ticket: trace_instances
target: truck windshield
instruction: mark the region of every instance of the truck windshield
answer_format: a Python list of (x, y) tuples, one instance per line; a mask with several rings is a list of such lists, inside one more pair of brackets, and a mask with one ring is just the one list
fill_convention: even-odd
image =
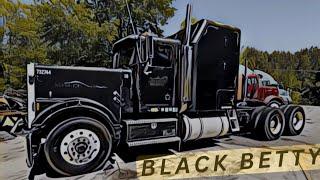
[(280, 92), (279, 92), (281, 96), (288, 96), (288, 92), (286, 90), (280, 89)]
[(262, 83), (263, 86), (269, 86), (270, 85), (270, 81), (268, 80), (263, 80)]

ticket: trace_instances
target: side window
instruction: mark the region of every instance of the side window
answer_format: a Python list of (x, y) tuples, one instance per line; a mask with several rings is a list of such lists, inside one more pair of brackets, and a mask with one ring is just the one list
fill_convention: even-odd
[(255, 85), (256, 85), (256, 78), (253, 78), (252, 80), (252, 84)]
[(254, 78), (254, 83), (256, 87), (259, 86), (258, 81), (258, 79), (256, 78)]
[(134, 48), (129, 48), (131, 49), (122, 49), (118, 52), (118, 56), (119, 56), (117, 68), (125, 68), (129, 67), (130, 64), (132, 60), (133, 57), (134, 59)]
[(172, 46), (164, 44), (155, 44), (154, 57), (151, 61), (151, 66), (162, 67), (170, 67), (172, 66), (172, 62), (174, 58), (174, 49)]

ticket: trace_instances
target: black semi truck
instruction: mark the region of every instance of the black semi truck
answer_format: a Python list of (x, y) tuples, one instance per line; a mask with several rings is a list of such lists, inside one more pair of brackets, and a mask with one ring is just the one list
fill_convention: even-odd
[(190, 18), (191, 6), (187, 7), (186, 28), (167, 38), (158, 37), (150, 32), (130, 35), (116, 42), (113, 48), (114, 55), (112, 68), (73, 67), (57, 66), (47, 66), (30, 63), (27, 67), (28, 107), (28, 125), (29, 133), (27, 137), (28, 158), (27, 162), (29, 166), (39, 166), (60, 175), (69, 176), (87, 173), (101, 169), (112, 156), (123, 148), (129, 148), (160, 145), (164, 147), (168, 144), (175, 144), (179, 147), (186, 142), (209, 138), (215, 138), (238, 132), (253, 132), (257, 138), (264, 140), (276, 140), (283, 134), (290, 135), (299, 135), (303, 129), (305, 122), (305, 115), (303, 110), (300, 106), (292, 105), (283, 106), (279, 108), (268, 107), (258, 104), (247, 103), (243, 100), (242, 89), (238, 87), (239, 81), (244, 81), (239, 77), (240, 29), (208, 20), (201, 20), (194, 24), (190, 25)]

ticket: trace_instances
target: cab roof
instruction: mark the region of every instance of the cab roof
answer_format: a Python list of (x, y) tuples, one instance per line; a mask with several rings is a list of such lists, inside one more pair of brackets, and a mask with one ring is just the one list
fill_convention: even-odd
[[(235, 32), (239, 34), (240, 37), (241, 31), (239, 28), (229, 25), (224, 24), (216, 21), (206, 20), (208, 19), (203, 19), (201, 20), (200, 20), (191, 26), (191, 43), (197, 43), (201, 37), (205, 32), (207, 26), (214, 26), (214, 27), (227, 29)], [(182, 29), (176, 33), (168, 37), (168, 38), (179, 39), (182, 41), (185, 39), (185, 29)]]

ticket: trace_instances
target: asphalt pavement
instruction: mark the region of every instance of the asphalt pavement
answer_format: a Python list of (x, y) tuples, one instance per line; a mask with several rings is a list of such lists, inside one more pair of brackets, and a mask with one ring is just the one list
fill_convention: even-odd
[[(222, 138), (212, 140), (208, 140), (204, 143), (195, 144), (185, 147), (184, 148), (183, 152), (212, 151), (244, 148), (253, 147), (261, 147), (265, 148), (278, 146), (305, 145), (320, 144), (320, 107), (308, 106), (304, 106), (307, 120), (304, 131), (298, 136), (284, 136), (275, 141), (257, 141), (244, 134), (234, 135)], [(19, 179), (27, 179), (29, 171), (26, 164), (25, 138), (22, 136), (14, 137), (6, 133), (0, 131), (0, 179), (14, 180)], [(75, 177), (71, 177), (66, 179), (81, 179), (85, 180), (90, 179), (120, 179), (137, 178), (135, 170), (136, 162), (131, 160), (127, 160), (120, 155), (115, 155), (116, 162), (113, 166), (113, 168)], [(234, 176), (214, 177), (214, 179), (281, 179), (319, 179), (320, 175), (320, 170), (306, 171), (300, 171), (280, 173), (253, 174)], [(50, 179), (45, 174), (37, 176), (35, 179)], [(174, 154), (178, 153), (177, 151), (169, 149), (164, 154)], [(208, 179), (212, 179), (209, 176)]]

